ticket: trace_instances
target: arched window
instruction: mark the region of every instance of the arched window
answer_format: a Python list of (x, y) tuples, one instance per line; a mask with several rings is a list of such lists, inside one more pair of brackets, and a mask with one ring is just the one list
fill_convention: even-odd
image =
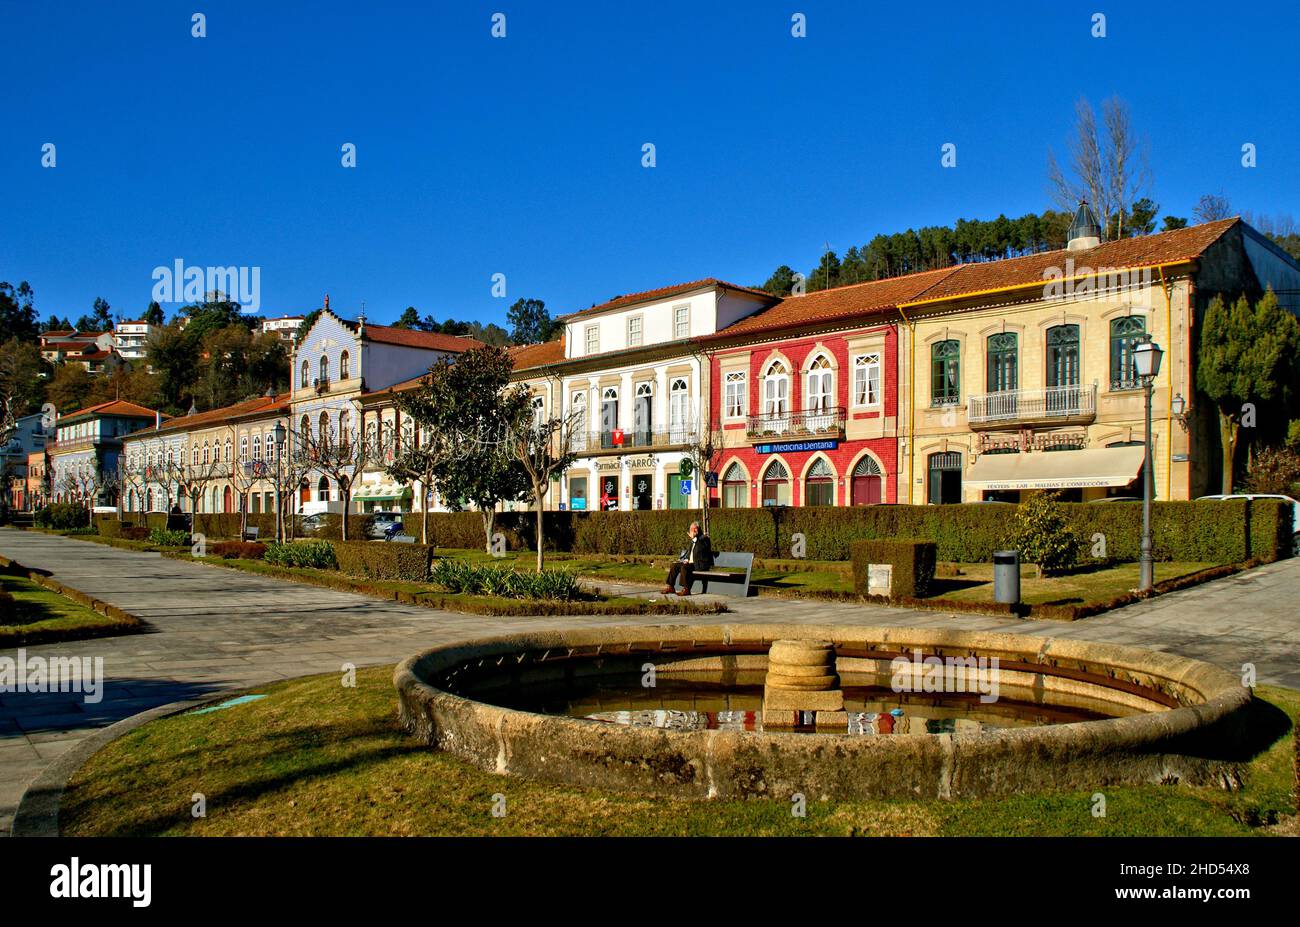
[(690, 401), (688, 380), (684, 377), (676, 377), (670, 383), (669, 425), (670, 431), (670, 441), (675, 444), (690, 441)]
[(1114, 390), (1135, 389), (1140, 388), (1142, 384), (1136, 372), (1135, 361), (1135, 350), (1146, 338), (1145, 318), (1137, 316), (1130, 316), (1112, 320), (1110, 324), (1110, 388)]
[(824, 355), (819, 355), (809, 367), (806, 376), (805, 409), (814, 412), (826, 412), (832, 407), (834, 394), (833, 381), (833, 372), (829, 359)]
[(722, 505), (727, 508), (743, 508), (748, 507), (749, 499), (749, 486), (745, 473), (739, 463), (733, 462), (724, 473), (722, 487)]
[(322, 476), (318, 483), (318, 501), (327, 502), (330, 500), (330, 485), (327, 477)]
[(344, 449), (348, 448), (350, 444), (350, 416), (347, 410), (340, 411), (337, 439), (339, 446)]
[(779, 360), (770, 365), (764, 377), (763, 386), (763, 407), (762, 412), (764, 419), (761, 425), (762, 432), (781, 434), (789, 428), (789, 374), (785, 365)]
[(1057, 326), (1047, 329), (1047, 384), (1048, 388), (1063, 387), (1077, 387), (1080, 381), (1080, 366), (1079, 359), (1080, 329), (1078, 325), (1071, 324)]
[(585, 450), (587, 446), (587, 396), (585, 390), (579, 390), (572, 393), (571, 407), (574, 424), (573, 428), (574, 432), (573, 446), (574, 450), (579, 451)]
[(260, 435), (254, 435), (252, 441), (252, 458), (255, 462), (261, 460), (261, 439)]
[(602, 447), (608, 448), (615, 446), (614, 432), (618, 429), (618, 389), (614, 387), (608, 387), (602, 391), (601, 404), (601, 437)]
[(248, 459), (249, 442), (247, 434), (241, 434), (240, 438), (239, 453), (240, 460), (244, 460)]
[(329, 360), (327, 355), (322, 354), (319, 360), (319, 384), (323, 386), (329, 384)]
[(636, 385), (633, 410), (634, 426), (634, 443), (638, 446), (650, 446), (653, 427), (653, 400), (654, 384), (650, 382), (644, 382)]
[(306, 389), (310, 387), (310, 371), (309, 362), (305, 359), (301, 363), (300, 389)]
[(205, 442), (202, 447), (202, 453), (201, 458), (202, 464), (206, 466), (210, 463), (210, 450), (209, 445)]
[(762, 501), (764, 506), (783, 505), (789, 505), (791, 494), (789, 472), (780, 460), (771, 462), (764, 473), (762, 484)]
[(224, 452), (223, 461), (228, 464), (231, 461), (232, 449), (232, 438), (226, 437), (224, 445)]
[(1016, 390), (1018, 382), (1018, 335), (1012, 331), (990, 335), (987, 340), (986, 392), (1007, 392)]
[(192, 449), (192, 466), (198, 466), (200, 459), (200, 450), (197, 444)]
[(350, 378), (350, 356), (348, 351), (344, 350), (341, 354), (340, 358), (339, 373), (340, 380), (346, 380)]
[(827, 506), (834, 505), (835, 489), (835, 475), (825, 458), (819, 458), (814, 461), (807, 474), (805, 482), (805, 493), (804, 504), (808, 506)]
[(932, 405), (937, 406), (958, 404), (960, 400), (960, 341), (951, 339), (935, 343), (932, 347)]
[(307, 414), (302, 414), (300, 421), (300, 435), (302, 441), (306, 441), (311, 435), (311, 425), (309, 417)]
[(858, 505), (879, 504), (882, 500), (882, 486), (883, 482), (881, 470), (876, 461), (870, 455), (864, 455), (854, 468), (851, 479), (851, 505)]
[(323, 450), (328, 450), (331, 442), (331, 428), (329, 416), (326, 411), (322, 411), (319, 416), (318, 421), (318, 441), (319, 447)]

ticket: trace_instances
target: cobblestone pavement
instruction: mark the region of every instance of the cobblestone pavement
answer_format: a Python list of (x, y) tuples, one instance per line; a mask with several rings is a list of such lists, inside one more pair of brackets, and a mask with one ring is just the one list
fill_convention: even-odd
[[(102, 701), (88, 705), (78, 693), (0, 693), (0, 834), (7, 833), (17, 803), (28, 783), (51, 761), (92, 731), (154, 706), (313, 673), (339, 672), (344, 662), (362, 666), (394, 662), (418, 649), (441, 642), (510, 631), (565, 626), (664, 623), (653, 617), (492, 618), (427, 609), (35, 532), (0, 529), (0, 552), (28, 566), (49, 570), (69, 585), (142, 617), (151, 627), (147, 634), (27, 647), (29, 655), (103, 657), (105, 681)], [(1300, 560), (1289, 560), (1079, 622), (1064, 624), (772, 597), (725, 599), (733, 614), (697, 617), (695, 621), (875, 624), (1002, 630), (1109, 641), (1169, 651), (1235, 668), (1248, 661), (1257, 664), (1261, 681), (1300, 687), (1300, 626), (1294, 595), (1300, 584)], [(608, 590), (656, 596), (643, 587), (602, 585)]]

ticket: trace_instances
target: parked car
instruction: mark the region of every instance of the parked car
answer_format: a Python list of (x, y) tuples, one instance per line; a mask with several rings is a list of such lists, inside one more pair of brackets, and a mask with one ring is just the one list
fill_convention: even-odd
[(1215, 494), (1199, 497), (1196, 501), (1210, 500), (1215, 501), (1245, 499), (1243, 500), (1266, 499), (1274, 499), (1288, 502), (1292, 504), (1293, 534), (1300, 536), (1300, 502), (1293, 498), (1282, 494), (1263, 494), (1240, 493), (1236, 494)]
[(1091, 503), (1104, 503), (1127, 502), (1143, 502), (1142, 498), (1130, 496), (1117, 496), (1115, 497), (1108, 497), (1090, 500)]
[(327, 513), (318, 513), (312, 515), (304, 516), (299, 523), (298, 532), (302, 537), (317, 537), (324, 533), (327, 523)]
[(403, 533), (403, 516), (401, 512), (375, 512), (366, 514), (370, 520), (368, 534), (371, 540), (391, 540), (393, 536)]

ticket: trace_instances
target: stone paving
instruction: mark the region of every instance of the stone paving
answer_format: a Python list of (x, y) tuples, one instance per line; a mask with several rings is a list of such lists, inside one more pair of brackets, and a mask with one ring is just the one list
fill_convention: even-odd
[[(140, 616), (151, 626), (147, 634), (27, 647), (30, 655), (103, 657), (105, 681), (102, 701), (89, 705), (77, 693), (0, 693), (0, 834), (6, 834), (22, 792), (45, 766), (92, 731), (154, 706), (314, 673), (339, 672), (344, 662), (360, 666), (390, 663), (431, 644), (497, 633), (562, 626), (681, 623), (682, 618), (628, 617), (491, 618), (428, 609), (40, 533), (0, 529), (0, 552), (28, 566), (49, 570), (65, 583)], [(1257, 665), (1260, 681), (1300, 688), (1300, 625), (1294, 597), (1300, 586), (1300, 560), (1289, 560), (1075, 623), (1040, 622), (763, 596), (745, 600), (701, 595), (698, 600), (724, 600), (734, 612), (686, 619), (697, 623), (770, 622), (866, 624), (1000, 630), (1107, 641), (1164, 650), (1238, 669), (1247, 660)], [(601, 585), (609, 591), (657, 595), (641, 587)]]

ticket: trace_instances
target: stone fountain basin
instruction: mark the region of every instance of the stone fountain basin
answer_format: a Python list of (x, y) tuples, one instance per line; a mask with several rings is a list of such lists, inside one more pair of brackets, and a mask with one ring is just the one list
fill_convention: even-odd
[[(1182, 782), (1235, 788), (1241, 784), (1241, 745), (1248, 741), (1247, 710), (1253, 695), (1236, 676), (1206, 662), (1116, 645), (1024, 635), (885, 627), (736, 624), (707, 626), (602, 627), (508, 635), (438, 646), (408, 657), (394, 671), (401, 723), (414, 737), (490, 771), (558, 783), (676, 798), (789, 797), (799, 793), (810, 799), (941, 799), (995, 797), (1026, 791), (1095, 789), (1118, 784)], [(835, 642), (838, 671), (845, 676), (880, 674), (896, 654), (999, 658), (1002, 684), (1033, 692), (1049, 703), (1054, 695), (1099, 698), (1141, 713), (1103, 720), (954, 734), (899, 734), (885, 737), (727, 730), (685, 731), (626, 727), (589, 720), (499, 707), (457, 692), (483, 694), (506, 682), (608, 672), (653, 663), (657, 673), (719, 673), (721, 679), (763, 671), (773, 640), (811, 637)]]

